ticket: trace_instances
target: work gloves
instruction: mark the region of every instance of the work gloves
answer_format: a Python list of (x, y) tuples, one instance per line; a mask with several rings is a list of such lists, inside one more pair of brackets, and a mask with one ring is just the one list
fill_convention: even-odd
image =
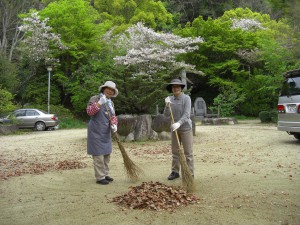
[(103, 95), (98, 102), (101, 106), (102, 105), (106, 103), (107, 101), (107, 99), (105, 95)]
[(171, 100), (169, 96), (165, 98), (165, 103), (166, 105), (171, 104)]
[(171, 130), (173, 131), (176, 131), (181, 125), (179, 122), (175, 122), (177, 123), (173, 123), (171, 126)]
[(113, 124), (112, 123), (111, 128), (113, 133), (117, 132), (117, 125)]

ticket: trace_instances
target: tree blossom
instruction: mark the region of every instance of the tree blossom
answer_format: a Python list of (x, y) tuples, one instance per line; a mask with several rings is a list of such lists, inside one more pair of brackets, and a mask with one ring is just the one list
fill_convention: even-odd
[(258, 57), (259, 51), (257, 48), (255, 49), (246, 50), (244, 49), (238, 49), (236, 52), (237, 55), (246, 62), (250, 64), (252, 64), (256, 62)]
[(265, 28), (261, 26), (261, 23), (253, 19), (248, 19), (242, 18), (244, 19), (231, 19), (233, 23), (232, 28), (233, 29), (237, 29), (239, 28), (245, 31), (249, 31), (255, 29), (265, 29)]
[(22, 46), (27, 53), (29, 58), (30, 58), (34, 61), (46, 60), (45, 61), (46, 64), (53, 64), (56, 60), (52, 56), (52, 51), (49, 46), (54, 46), (61, 50), (68, 48), (61, 42), (59, 34), (55, 34), (51, 32), (52, 28), (46, 25), (50, 18), (45, 18), (44, 20), (40, 20), (40, 17), (37, 12), (33, 12), (29, 17), (23, 19), (23, 25), (19, 26), (19, 30), (25, 32), (25, 37), (22, 41), (24, 45)]
[(137, 74), (153, 74), (161, 70), (182, 68), (192, 70), (195, 66), (181, 62), (177, 62), (176, 58), (178, 55), (194, 51), (198, 49), (197, 43), (201, 43), (204, 41), (202, 37), (190, 38), (192, 37), (183, 38), (173, 34), (167, 33), (158, 33), (149, 28), (146, 27), (140, 22), (128, 28), (125, 33), (117, 37), (116, 45), (120, 50), (125, 50), (126, 54), (125, 56), (118, 56), (114, 58), (116, 65), (137, 66), (138, 70)]

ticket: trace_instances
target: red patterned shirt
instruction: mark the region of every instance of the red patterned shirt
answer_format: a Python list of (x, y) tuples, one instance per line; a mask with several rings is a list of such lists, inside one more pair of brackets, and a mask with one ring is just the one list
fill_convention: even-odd
[(111, 122), (110, 120), (111, 124), (117, 125), (118, 123), (118, 118), (116, 116), (112, 116), (111, 118)]
[[(90, 116), (94, 116), (100, 109), (97, 105), (97, 103), (93, 103), (89, 105), (88, 105), (86, 110), (88, 115)], [(116, 116), (112, 116), (110, 122), (112, 124), (117, 125), (118, 123), (118, 118)]]
[(97, 103), (95, 103), (88, 105), (88, 106), (86, 110), (88, 115), (90, 116), (94, 116), (100, 109), (97, 105)]

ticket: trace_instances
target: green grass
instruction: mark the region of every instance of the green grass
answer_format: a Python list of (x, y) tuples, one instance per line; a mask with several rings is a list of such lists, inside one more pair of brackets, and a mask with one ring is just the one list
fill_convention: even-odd
[(87, 121), (83, 121), (78, 119), (68, 117), (60, 119), (59, 129), (76, 129), (87, 128)]
[(16, 131), (3, 134), (4, 133), (0, 133), (0, 136), (16, 135), (23, 135), (28, 133), (32, 133), (34, 131), (31, 129), (20, 129)]

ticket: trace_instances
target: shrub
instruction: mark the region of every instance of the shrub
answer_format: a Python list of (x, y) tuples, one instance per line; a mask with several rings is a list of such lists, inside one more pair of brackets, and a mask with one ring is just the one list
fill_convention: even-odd
[(259, 113), (259, 117), (262, 123), (271, 123), (269, 122), (277, 123), (277, 111), (273, 110), (269, 111), (262, 111)]
[(259, 117), (262, 123), (266, 123), (271, 122), (271, 119), (268, 111), (262, 111), (259, 113)]
[(278, 122), (278, 111), (277, 110), (274, 110), (270, 111), (269, 115), (270, 113), (271, 122), (276, 123)]
[(18, 107), (12, 103), (13, 97), (13, 95), (8, 91), (0, 88), (0, 116), (6, 116), (10, 112), (16, 109)]

